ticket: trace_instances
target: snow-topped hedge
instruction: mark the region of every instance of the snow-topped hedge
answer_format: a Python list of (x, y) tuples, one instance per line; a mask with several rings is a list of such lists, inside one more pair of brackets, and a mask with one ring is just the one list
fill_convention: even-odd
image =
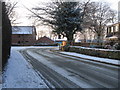
[(114, 50), (104, 49), (90, 48), (83, 47), (77, 46), (68, 46), (70, 47), (66, 49), (65, 47), (64, 49), (65, 51), (76, 52), (78, 53), (90, 55), (100, 57), (108, 58), (115, 59), (119, 59), (120, 61), (120, 50)]

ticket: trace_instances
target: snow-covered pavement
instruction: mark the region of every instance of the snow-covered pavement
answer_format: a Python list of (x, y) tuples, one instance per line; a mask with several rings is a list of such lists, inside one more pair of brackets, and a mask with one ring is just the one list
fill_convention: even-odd
[(43, 79), (34, 71), (32, 67), (23, 57), (18, 51), (18, 50), (26, 48), (27, 47), (12, 47), (11, 54), (11, 56), (6, 67), (5, 71), (3, 75), (3, 86), (1, 87), (6, 88), (48, 88), (48, 87), (45, 83)]
[(0, 70), (0, 90), (2, 89), (2, 72)]
[(91, 60), (96, 61), (97, 61), (110, 64), (119, 65), (120, 63), (120, 61), (119, 60), (111, 59), (103, 58), (91, 56), (77, 53), (71, 52), (59, 52), (59, 53), (72, 56), (78, 57)]

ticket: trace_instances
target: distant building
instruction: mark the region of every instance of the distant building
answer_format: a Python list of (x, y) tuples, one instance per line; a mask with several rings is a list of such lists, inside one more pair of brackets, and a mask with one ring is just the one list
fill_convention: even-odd
[(93, 30), (85, 28), (86, 29), (82, 31), (84, 32), (78, 32), (76, 36), (77, 40), (76, 38), (76, 42), (94, 42), (92, 41), (96, 39), (96, 34), (97, 33), (93, 32)]
[(12, 29), (12, 45), (34, 45), (36, 40), (36, 28), (33, 26), (13, 26)]
[(36, 45), (53, 45), (54, 43), (55, 42), (51, 39), (45, 36), (40, 38), (36, 41)]
[(108, 42), (112, 42), (117, 43), (115, 42), (120, 42), (120, 22), (118, 23), (107, 26), (107, 32), (106, 39)]

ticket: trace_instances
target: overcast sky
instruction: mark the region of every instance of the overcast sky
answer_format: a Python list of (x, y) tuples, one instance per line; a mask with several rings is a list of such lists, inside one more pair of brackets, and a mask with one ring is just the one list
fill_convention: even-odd
[[(48, 2), (48, 1), (51, 1), (51, 0), (9, 0), (13, 2), (15, 1), (20, 3), (18, 3), (18, 8), (16, 8), (16, 10), (19, 16), (20, 22), (23, 22), (23, 23), (21, 23), (22, 25), (32, 25), (30, 24), (31, 23), (27, 18), (26, 16), (28, 16), (28, 13), (30, 13), (30, 12), (28, 12), (23, 6), (24, 5), (29, 8), (35, 7), (38, 3), (40, 3), (40, 2)], [(118, 3), (120, 0), (91, 0), (91, 1), (97, 1), (97, 2), (107, 2), (113, 10), (114, 9), (114, 10), (118, 10)], [(74, 1), (72, 0), (72, 1)], [(53, 1), (53, 0), (52, 0)], [(68, 0), (69, 1), (69, 0)], [(79, 0), (80, 1), (80, 0)]]

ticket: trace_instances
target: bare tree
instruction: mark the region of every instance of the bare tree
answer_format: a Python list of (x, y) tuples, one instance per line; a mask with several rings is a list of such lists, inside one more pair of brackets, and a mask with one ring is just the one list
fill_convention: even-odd
[(96, 2), (91, 2), (87, 7), (87, 14), (85, 16), (84, 20), (83, 27), (86, 27), (92, 30), (96, 33), (97, 37), (98, 44), (99, 43), (102, 41), (104, 32), (105, 30), (106, 25), (111, 22), (114, 22), (115, 16), (115, 11), (111, 10), (111, 9), (108, 4), (104, 3)]
[(18, 16), (15, 10), (13, 9), (15, 9), (17, 4), (19, 3), (17, 2), (13, 2), (9, 1), (7, 2), (6, 3), (6, 13), (8, 16), (11, 22), (11, 24), (15, 24), (16, 20), (17, 20)]
[(39, 30), (38, 33), (38, 38), (40, 38), (44, 36), (45, 34), (43, 30)]

